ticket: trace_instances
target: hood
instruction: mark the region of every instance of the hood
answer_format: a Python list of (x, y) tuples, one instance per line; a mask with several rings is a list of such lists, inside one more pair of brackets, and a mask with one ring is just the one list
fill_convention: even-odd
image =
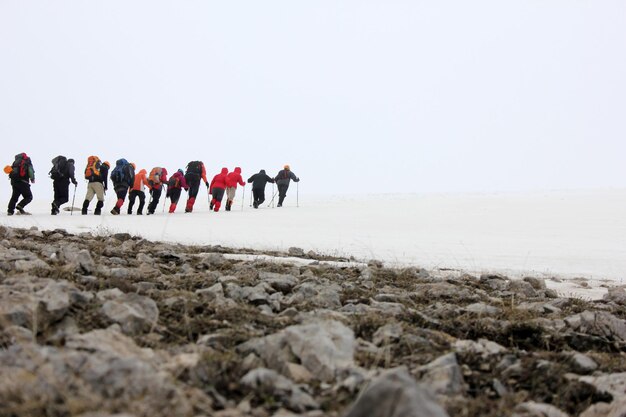
[(73, 164), (75, 163), (74, 159), (70, 158), (71, 159), (67, 159), (67, 163), (69, 164)]
[(162, 168), (162, 174), (167, 175), (168, 173), (166, 169), (167, 168)]
[(147, 172), (145, 169), (141, 169), (139, 172), (140, 175), (144, 175), (148, 173)]
[(221, 174), (228, 174), (228, 169), (224, 167), (223, 169), (222, 167)]
[(262, 174), (266, 174), (266, 171), (262, 169), (262, 171), (261, 169), (259, 173)]
[(239, 173), (239, 174), (241, 173), (241, 169), (240, 167), (236, 167), (234, 170), (235, 173)]

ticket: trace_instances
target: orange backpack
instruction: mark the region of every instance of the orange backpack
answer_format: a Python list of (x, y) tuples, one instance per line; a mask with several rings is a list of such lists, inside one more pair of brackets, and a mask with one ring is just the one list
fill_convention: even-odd
[(148, 180), (148, 183), (152, 186), (162, 183), (161, 179), (162, 169), (159, 167), (154, 167), (150, 172)]
[(85, 179), (92, 180), (100, 176), (100, 170), (101, 164), (100, 159), (96, 156), (89, 156), (88, 159), (87, 166), (85, 170)]

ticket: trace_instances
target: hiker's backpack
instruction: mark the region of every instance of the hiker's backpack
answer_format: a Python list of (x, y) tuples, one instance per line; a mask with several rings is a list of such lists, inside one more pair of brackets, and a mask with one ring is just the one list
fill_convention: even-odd
[(85, 170), (85, 178), (91, 181), (99, 179), (100, 175), (101, 161), (97, 156), (89, 156), (88, 159), (87, 166)]
[(30, 158), (29, 158), (23, 154), (19, 154), (15, 156), (15, 160), (12, 165), (12, 169), (9, 177), (16, 180), (21, 179), (29, 179), (29, 168), (31, 164)]
[(179, 175), (174, 175), (169, 179), (168, 184), (168, 190), (178, 188), (180, 188), (180, 180), (178, 176)]
[(128, 166), (128, 162), (127, 160), (122, 158), (116, 161), (116, 165), (114, 169), (112, 171), (110, 177), (112, 181), (116, 184), (122, 183), (124, 181), (125, 177), (125, 168), (127, 164)]
[(150, 186), (154, 186), (156, 184), (160, 184), (161, 182), (161, 178), (162, 170), (160, 167), (156, 167), (151, 170), (151, 171), (149, 175), (148, 182)]
[(52, 167), (49, 173), (50, 178), (54, 180), (58, 180), (67, 177), (67, 157), (60, 155), (52, 159)]
[(186, 168), (187, 170), (187, 174), (193, 174), (199, 176), (203, 175), (202, 174), (202, 170), (203, 164), (201, 161), (193, 161), (189, 162)]

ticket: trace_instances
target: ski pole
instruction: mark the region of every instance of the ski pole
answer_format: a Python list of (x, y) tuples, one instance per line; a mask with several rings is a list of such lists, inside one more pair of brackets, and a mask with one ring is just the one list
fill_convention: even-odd
[(300, 181), (296, 182), (297, 188), (297, 207), (299, 207), (299, 182)]
[(242, 194), (241, 212), (242, 210), (243, 212), (244, 207), (245, 191), (245, 184), (242, 189), (243, 196)]
[(250, 207), (252, 207), (253, 199), (253, 192), (251, 189), (250, 198)]
[(268, 207), (272, 206), (273, 207), (273, 205), (272, 205), (275, 197), (276, 195), (276, 193), (273, 193), (272, 199), (270, 201), (268, 205)]
[(70, 210), (70, 214), (73, 215), (73, 211), (75, 199), (77, 186), (75, 183), (75, 187), (72, 200), (72, 205)]

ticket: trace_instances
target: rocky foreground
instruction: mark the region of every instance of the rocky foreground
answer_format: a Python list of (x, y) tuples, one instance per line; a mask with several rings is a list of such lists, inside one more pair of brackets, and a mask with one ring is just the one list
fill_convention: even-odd
[(387, 269), (375, 261), (365, 265), (346, 264), (293, 248), (288, 255), (302, 258), (300, 262), (235, 259), (227, 254), (255, 252), (214, 247), (183, 246), (149, 241), (123, 234), (109, 236), (71, 235), (62, 230), (48, 231), (0, 228), (0, 416), (318, 416), (551, 416), (625, 416), (626, 408), (626, 293), (623, 288), (612, 288), (604, 300), (593, 302), (559, 297), (539, 279), (510, 280), (497, 275), (437, 277), (422, 269)]

